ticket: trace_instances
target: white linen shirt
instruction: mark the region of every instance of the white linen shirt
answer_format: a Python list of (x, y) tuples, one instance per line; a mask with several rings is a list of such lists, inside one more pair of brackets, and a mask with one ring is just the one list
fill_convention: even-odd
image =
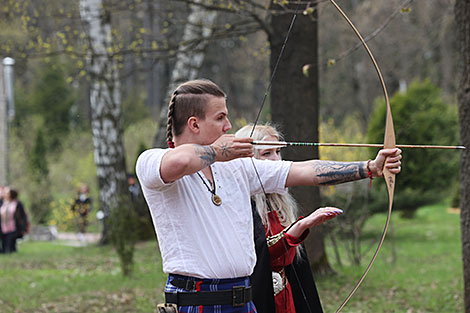
[[(136, 164), (136, 172), (150, 210), (160, 249), (164, 272), (202, 278), (219, 279), (249, 276), (252, 272), (256, 262), (253, 234), (253, 223), (250, 196), (263, 191), (251, 161), (254, 161), (266, 193), (286, 193), (285, 183), (292, 162), (282, 161), (265, 161), (247, 158), (237, 159), (227, 162), (217, 162), (211, 165), (213, 175), (216, 186), (216, 194), (221, 197), (222, 203), (219, 207), (212, 203), (211, 194), (197, 173), (185, 176), (171, 183), (165, 183), (160, 176), (160, 166), (163, 155), (171, 149), (150, 149), (140, 155)], [(208, 186), (211, 186), (203, 174), (199, 172)]]

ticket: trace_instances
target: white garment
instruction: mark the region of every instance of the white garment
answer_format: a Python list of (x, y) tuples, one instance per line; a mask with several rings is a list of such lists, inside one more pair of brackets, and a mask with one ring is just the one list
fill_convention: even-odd
[[(221, 207), (214, 205), (211, 200), (211, 194), (197, 173), (185, 176), (172, 183), (165, 184), (160, 175), (160, 165), (163, 155), (171, 149), (151, 149), (142, 153), (137, 160), (136, 171), (146, 200), (149, 206), (160, 248), (164, 272), (202, 278), (221, 279), (248, 276), (252, 273), (256, 260), (253, 235), (253, 226), (250, 195), (263, 192), (253, 167), (252, 160), (254, 161), (266, 192), (271, 193), (286, 193), (285, 185), (291, 162), (281, 161), (264, 161), (247, 158), (234, 160), (227, 162), (217, 162), (211, 165), (213, 175), (216, 185), (216, 192), (222, 199)], [(210, 186), (204, 175), (199, 171), (208, 186)]]

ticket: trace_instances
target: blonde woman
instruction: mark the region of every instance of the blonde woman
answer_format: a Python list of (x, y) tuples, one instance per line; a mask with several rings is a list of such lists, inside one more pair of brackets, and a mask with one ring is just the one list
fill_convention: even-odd
[[(306, 255), (302, 248), (301, 244), (308, 234), (310, 227), (319, 225), (343, 212), (339, 209), (330, 207), (319, 209), (304, 218), (298, 218), (296, 202), (288, 192), (284, 194), (267, 194), (267, 200), (265, 194), (257, 194), (252, 197), (253, 201), (255, 228), (255, 240), (258, 260), (252, 277), (252, 284), (254, 288), (254, 302), (259, 312), (274, 312), (279, 313), (302, 312), (322, 312), (321, 304), (315, 286)], [(279, 141), (280, 134), (272, 125), (257, 125), (252, 136), (253, 140), (274, 141)], [(254, 154), (256, 159), (276, 161), (281, 160), (280, 147), (266, 147), (266, 149), (255, 149)], [(237, 137), (249, 137), (253, 126), (247, 125), (236, 133)], [(272, 277), (273, 288), (266, 289), (266, 278), (270, 273)], [(307, 300), (299, 293), (300, 288), (309, 291)], [(263, 229), (255, 222), (260, 220), (262, 221)], [(269, 259), (265, 256), (269, 250)], [(293, 274), (294, 270), (297, 275)], [(295, 276), (299, 278), (299, 282)]]

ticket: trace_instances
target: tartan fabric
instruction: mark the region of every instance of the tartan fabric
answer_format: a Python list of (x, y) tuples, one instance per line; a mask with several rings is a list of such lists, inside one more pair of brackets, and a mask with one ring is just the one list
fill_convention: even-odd
[[(187, 290), (173, 286), (170, 281), (175, 278), (179, 279), (194, 280), (196, 281), (197, 291), (211, 291), (230, 290), (235, 286), (239, 286), (250, 287), (250, 281), (248, 277), (237, 278), (233, 279), (200, 279), (186, 276), (170, 274), (165, 288), (165, 292), (188, 292)], [(181, 313), (255, 313), (257, 312), (252, 301), (251, 301), (240, 307), (234, 307), (230, 305), (196, 306), (179, 306), (177, 310)]]

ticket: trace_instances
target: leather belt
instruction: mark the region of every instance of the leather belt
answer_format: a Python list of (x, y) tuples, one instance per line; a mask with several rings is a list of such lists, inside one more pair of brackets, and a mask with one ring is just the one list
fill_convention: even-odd
[(252, 300), (252, 291), (251, 287), (237, 286), (233, 286), (232, 290), (212, 291), (184, 292), (165, 292), (165, 299), (166, 303), (173, 303), (179, 306), (196, 306), (205, 305), (209, 306), (214, 305), (231, 305), (234, 307), (241, 307)]

